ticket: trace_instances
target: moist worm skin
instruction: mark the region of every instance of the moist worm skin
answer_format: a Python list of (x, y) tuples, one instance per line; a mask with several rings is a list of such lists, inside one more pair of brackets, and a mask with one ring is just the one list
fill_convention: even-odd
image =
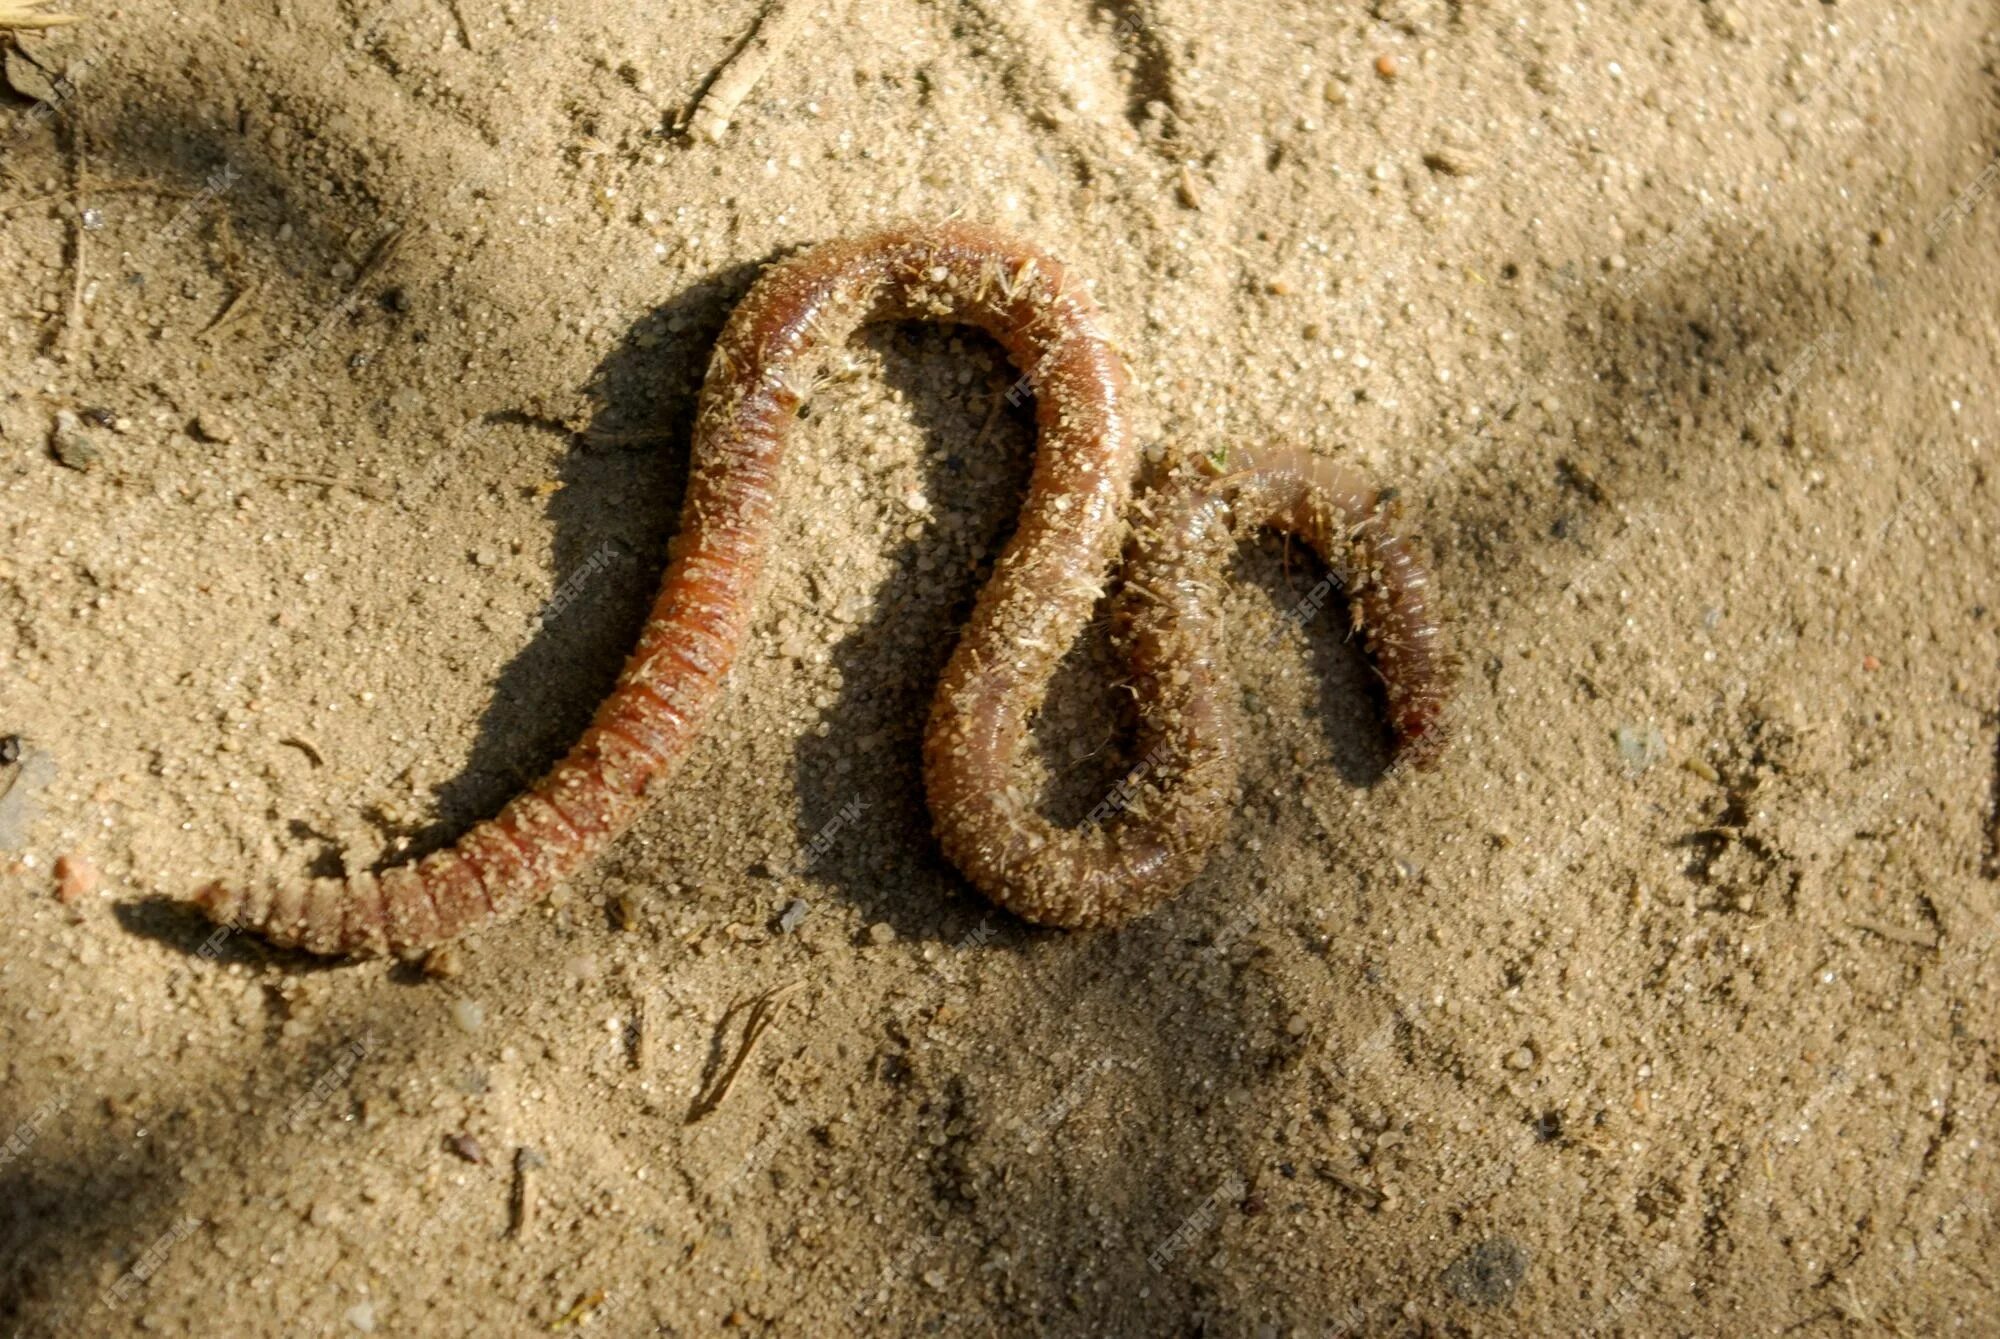
[(1153, 498), (1137, 537), (1119, 622), (1141, 713), (1141, 746), (1151, 765), (1106, 820), (1061, 830), (1036, 813), (1018, 759), (1057, 664), (1087, 622), (1121, 547), (1138, 455), (1126, 408), (1129, 378), (1094, 302), (1060, 262), (1006, 235), (973, 224), (903, 228), (821, 245), (767, 270), (750, 289), (719, 338), (699, 401), (688, 490), (659, 597), (617, 684), (574, 749), (541, 780), (449, 848), (375, 876), (207, 885), (194, 899), (211, 918), (320, 955), (416, 954), (537, 901), (627, 829), (681, 763), (715, 706), (750, 623), (759, 574), (772, 540), (777, 479), (789, 426), (823, 362), (863, 323), (910, 318), (970, 324), (989, 332), (1031, 381), (1039, 440), (1025, 505), (942, 678), (923, 745), (926, 788), (941, 846), (978, 888), (1027, 919), (1063, 926), (1110, 925), (1144, 912), (1194, 877), (1224, 827), (1235, 785), (1230, 687), (1222, 670), (1214, 591), (1236, 529), (1263, 523), (1300, 534), (1345, 582), (1387, 688), (1391, 725), (1414, 757), (1429, 757), (1446, 688), (1424, 566), (1388, 525), (1376, 495), (1346, 474), (1297, 452), (1232, 453), (1227, 474)]

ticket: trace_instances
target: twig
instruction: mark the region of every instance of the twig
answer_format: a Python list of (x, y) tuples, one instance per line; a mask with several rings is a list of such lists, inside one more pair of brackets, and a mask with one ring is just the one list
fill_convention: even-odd
[(323, 767), (325, 760), (319, 749), (310, 741), (300, 736), (293, 735), (280, 738), (277, 742), (281, 745), (295, 748), (305, 755), (315, 768)]
[(225, 207), (217, 216), (217, 237), (222, 250), (225, 269), (230, 279), (236, 286), (239, 292), (249, 286), (239, 280), (243, 257), (234, 235), (232, 215)]
[(1927, 936), (1918, 931), (1867, 919), (1853, 918), (1849, 923), (1853, 928), (1867, 932), (1888, 940), (1934, 952), (1938, 950), (1939, 944), (1935, 938)]
[(0, 31), (15, 30), (40, 31), (83, 21), (82, 16), (42, 12), (50, 0), (0, 0)]
[(58, 193), (47, 193), (0, 205), (0, 215), (4, 215), (13, 211), (44, 203), (58, 198)]
[(579, 1328), (589, 1320), (592, 1313), (605, 1301), (607, 1294), (603, 1289), (598, 1289), (580, 1298), (565, 1315), (553, 1322), (549, 1328), (552, 1333), (575, 1327)]
[(1380, 1206), (1384, 1199), (1383, 1194), (1376, 1189), (1344, 1175), (1331, 1167), (1321, 1165), (1315, 1169), (1321, 1176), (1342, 1190), (1363, 1201), (1364, 1207), (1372, 1210)]
[(390, 228), (376, 244), (356, 275), (349, 292), (357, 292), (367, 283), (391, 260), (400, 248), (406, 233), (401, 224), (392, 224)]
[(643, 1073), (651, 1068), (654, 1022), (644, 999), (635, 1002), (631, 1021), (627, 1031), (627, 1058), (629, 1067)]
[(508, 1235), (516, 1239), (524, 1238), (532, 1226), (535, 1204), (534, 1185), (534, 1173), (546, 1164), (546, 1160), (530, 1147), (518, 1147), (514, 1161), (514, 1176), (510, 1195)]
[(722, 1073), (710, 1093), (697, 1099), (687, 1116), (687, 1124), (693, 1124), (714, 1111), (727, 1096), (765, 1034), (774, 1022), (784, 1002), (802, 986), (803, 982), (796, 981), (764, 993), (751, 1003), (745, 1024), (742, 1042), (734, 1059)]
[(389, 501), (390, 495), (387, 491), (371, 485), (337, 476), (302, 472), (289, 472), (272, 471), (262, 472), (262, 477), (271, 482), (292, 482), (331, 488), (342, 488), (374, 501)]
[(1992, 753), (1984, 850), (1981, 862), (1981, 875), (1988, 880), (2000, 879), (2000, 738), (1996, 738)]
[(449, 0), (449, 8), (457, 27), (460, 40), (468, 52), (477, 52), (471, 29), (464, 14), (461, 0)]
[(197, 333), (196, 339), (205, 339), (217, 333), (247, 313), (250, 305), (248, 300), (260, 290), (262, 284), (254, 282), (237, 289), (213, 319)]
[(785, 52), (804, 25), (811, 10), (811, 0), (777, 0), (760, 16), (756, 29), (731, 58), (720, 67), (692, 111), (688, 127), (692, 135), (719, 143), (728, 129), (733, 114), (756, 85)]
[(81, 195), (83, 144), (83, 132), (80, 125), (70, 120), (68, 140), (70, 166), (69, 196), (71, 205), (69, 257), (70, 281), (63, 320), (53, 344), (66, 354), (73, 344), (80, 323), (85, 266), (85, 229)]
[(80, 325), (85, 266), (85, 230), (80, 216), (72, 221), (71, 280), (60, 338), (61, 345), (66, 350), (73, 346), (76, 332)]

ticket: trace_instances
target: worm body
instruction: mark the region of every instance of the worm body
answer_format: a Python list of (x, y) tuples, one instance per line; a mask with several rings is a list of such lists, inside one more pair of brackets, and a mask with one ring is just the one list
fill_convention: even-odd
[(210, 916), (321, 955), (414, 954), (536, 901), (625, 830), (679, 765), (707, 719), (749, 627), (759, 573), (772, 539), (777, 481), (789, 425), (824, 358), (868, 321), (922, 319), (978, 325), (999, 342), (1035, 389), (1038, 442), (1026, 503), (941, 680), (925, 739), (925, 781), (938, 836), (948, 856), (988, 895), (1030, 920), (1065, 926), (1110, 925), (1145, 911), (1195, 876), (1225, 823), (1236, 774), (1213, 591), (1234, 532), (1259, 523), (1294, 532), (1318, 550), (1345, 584), (1386, 684), (1391, 725), (1413, 757), (1430, 755), (1446, 683), (1424, 567), (1389, 527), (1375, 494), (1335, 468), (1295, 452), (1235, 453), (1222, 476), (1164, 494), (1138, 531), (1120, 616), (1150, 767), (1115, 813), (1065, 830), (1036, 815), (1020, 774), (1019, 755), (1058, 662), (1084, 626), (1119, 554), (1138, 457), (1126, 409), (1128, 377), (1095, 303), (1059, 261), (991, 229), (952, 223), (824, 244), (767, 270), (742, 300), (717, 343), (698, 406), (690, 483), (659, 597), (616, 685), (575, 747), (545, 777), (451, 847), (401, 867), (339, 879), (209, 884), (195, 899)]

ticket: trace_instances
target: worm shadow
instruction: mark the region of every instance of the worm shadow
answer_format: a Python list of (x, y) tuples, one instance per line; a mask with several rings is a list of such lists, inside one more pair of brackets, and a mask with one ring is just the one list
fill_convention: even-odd
[[(140, 1218), (163, 1222), (173, 1218), (178, 1196), (165, 1189), (170, 1177), (154, 1156), (161, 1143), (133, 1139), (115, 1153), (107, 1140), (95, 1158), (68, 1165), (51, 1163), (30, 1146), (0, 1176), (0, 1323), (9, 1334), (56, 1335), (87, 1333), (86, 1320), (104, 1324), (110, 1299), (125, 1291), (117, 1280), (100, 1292), (79, 1286), (79, 1281), (66, 1276), (61, 1247), (99, 1237), (107, 1224)], [(74, 1117), (67, 1104), (79, 1100), (67, 1092), (47, 1100), (50, 1122)]]
[[(1306, 645), (1305, 668), (1317, 688), (1313, 713), (1333, 774), (1348, 788), (1366, 789), (1382, 781), (1393, 759), (1393, 741), (1387, 725), (1387, 705), (1382, 683), (1353, 628), (1349, 601), (1312, 551), (1281, 536), (1263, 535), (1241, 545), (1230, 567), (1230, 580), (1262, 590), (1278, 613), (1278, 623), (1271, 640), (1282, 638), (1287, 622), (1300, 628)], [(1246, 719), (1239, 728), (1240, 748), (1258, 748), (1251, 723)], [(1260, 704), (1261, 696), (1253, 688), (1244, 701), (1245, 715)]]
[(585, 388), (594, 406), (591, 424), (578, 434), (559, 424), (533, 424), (565, 435), (571, 443), (546, 506), (555, 559), (552, 589), (526, 645), (501, 670), (464, 769), (435, 789), (437, 819), (401, 836), (407, 844), (383, 860), (385, 867), (451, 844), (470, 823), (489, 816), (550, 768), (574, 744), (611, 688), (654, 602), (685, 489), (701, 368), (730, 310), (766, 261), (731, 265), (677, 294), (636, 321), (594, 370)]
[(237, 964), (253, 968), (277, 966), (290, 973), (307, 974), (329, 971), (340, 966), (340, 961), (271, 946), (260, 938), (211, 921), (189, 902), (155, 894), (126, 900), (112, 906), (112, 914), (124, 932), (152, 941), (180, 955), (208, 960), (220, 965)]

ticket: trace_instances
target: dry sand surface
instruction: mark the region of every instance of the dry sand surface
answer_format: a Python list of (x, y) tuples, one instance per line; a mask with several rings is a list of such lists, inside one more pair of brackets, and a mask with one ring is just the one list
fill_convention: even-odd
[[(2000, 651), (1993, 382), (2000, 337), (2000, 15), (1990, 3), (1145, 0), (814, 0), (764, 13), (754, 88), (720, 71), (760, 23), (755, 4), (482, 0), (83, 2), (86, 22), (17, 40), (0, 109), (0, 737), (0, 1216), (0, 1333), (431, 1334), (1798, 1335), (2000, 1333), (1993, 806)], [(1433, 773), (1391, 771), (1370, 676), (1338, 609), (1290, 619), (1319, 571), (1274, 539), (1245, 549), (1226, 594), (1247, 764), (1229, 839), (1182, 897), (1121, 933), (1040, 932), (991, 909), (938, 854), (921, 794), (917, 739), (931, 686), (1024, 488), (1033, 424), (996, 345), (964, 330), (889, 326), (860, 338), (798, 426), (777, 556), (728, 700), (666, 799), (585, 876), (432, 967), (324, 963), (211, 930), (173, 902), (217, 874), (371, 868), (450, 841), (568, 747), (631, 645), (675, 523), (696, 393), (718, 327), (761, 265), (815, 240), (947, 214), (1008, 226), (1089, 274), (1133, 365), (1155, 458), (1290, 439), (1393, 483), (1438, 571), (1462, 661), (1453, 746)], [(1132, 766), (1114, 663), (1096, 635), (1075, 651), (1036, 730), (1051, 814), (1079, 816)], [(742, 99), (719, 138), (681, 128), (708, 87)]]

